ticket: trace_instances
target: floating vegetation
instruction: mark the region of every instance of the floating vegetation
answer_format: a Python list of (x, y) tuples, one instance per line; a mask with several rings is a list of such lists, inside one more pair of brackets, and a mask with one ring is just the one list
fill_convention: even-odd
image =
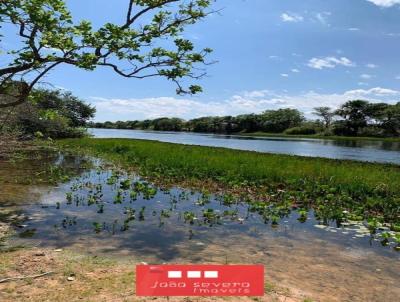
[(357, 241), (363, 238), (400, 251), (400, 225), (396, 215), (397, 209), (391, 201), (382, 208), (382, 194), (387, 194), (387, 187), (379, 186), (374, 188), (374, 195), (364, 196), (365, 190), (351, 192), (346, 189), (342, 190), (334, 182), (325, 184), (307, 179), (289, 180), (285, 182), (272, 182), (268, 185), (256, 185), (247, 180), (239, 183), (232, 182), (233, 189), (211, 191), (206, 185), (199, 191), (181, 189), (173, 186), (161, 187), (137, 176), (111, 166), (104, 166), (100, 163), (94, 163), (95, 168), (83, 172), (81, 176), (71, 179), (65, 186), (67, 190), (64, 200), (54, 202), (54, 206), (50, 206), (48, 211), (56, 211), (62, 215), (56, 223), (57, 231), (78, 232), (84, 228), (100, 236), (145, 231), (150, 224), (157, 226), (162, 232), (172, 225), (181, 223), (189, 239), (200, 235), (202, 230), (212, 227), (219, 228), (229, 226), (246, 229), (255, 223), (261, 233), (264, 229), (280, 231), (284, 226), (283, 220), (306, 225), (315, 225), (316, 232), (327, 231), (333, 236), (347, 236)]

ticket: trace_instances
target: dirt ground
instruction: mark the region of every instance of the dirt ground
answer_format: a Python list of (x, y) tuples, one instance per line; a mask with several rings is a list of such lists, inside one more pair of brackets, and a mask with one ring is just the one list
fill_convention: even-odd
[(274, 285), (266, 284), (266, 293), (265, 297), (253, 298), (168, 298), (164, 297), (156, 298), (140, 298), (135, 296), (135, 261), (119, 261), (96, 256), (89, 256), (64, 250), (54, 250), (33, 248), (7, 252), (1, 252), (0, 257), (0, 279), (25, 276), (33, 276), (45, 273), (50, 274), (35, 278), (27, 278), (20, 280), (13, 280), (5, 282), (0, 281), (0, 301), (6, 302), (25, 301), (36, 302), (53, 301), (110, 301), (114, 302), (125, 301), (258, 301), (272, 302), (277, 301), (282, 302), (311, 301), (304, 297), (296, 296), (296, 292), (288, 289), (279, 289)]

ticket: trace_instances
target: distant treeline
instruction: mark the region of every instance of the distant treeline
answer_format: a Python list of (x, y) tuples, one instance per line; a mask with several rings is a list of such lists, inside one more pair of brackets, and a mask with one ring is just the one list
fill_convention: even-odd
[(134, 129), (164, 131), (186, 131), (210, 133), (247, 133), (255, 132), (282, 133), (296, 135), (311, 135), (315, 134), (328, 135), (359, 136), (366, 136), (387, 137), (400, 136), (400, 102), (394, 105), (383, 103), (372, 103), (362, 100), (353, 100), (345, 103), (336, 110), (329, 107), (320, 107), (314, 108), (314, 114), (318, 116), (318, 120), (307, 120), (299, 110), (290, 108), (274, 110), (268, 110), (260, 114), (247, 114), (235, 116), (211, 117), (202, 117), (186, 121), (179, 118), (159, 118), (151, 120), (106, 122), (102, 123), (96, 122), (88, 123), (88, 127), (115, 129)]

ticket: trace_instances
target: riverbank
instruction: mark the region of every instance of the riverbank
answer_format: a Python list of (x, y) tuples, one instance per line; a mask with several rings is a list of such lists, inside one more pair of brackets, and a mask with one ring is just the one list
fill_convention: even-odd
[[(363, 141), (400, 142), (400, 137), (381, 137), (343, 136), (328, 135), (330, 136), (319, 134), (300, 135), (280, 133), (256, 132), (246, 132), (224, 133), (220, 133), (184, 131), (179, 131), (176, 133), (186, 133), (216, 135), (227, 135), (235, 137), (252, 137), (291, 138), (298, 138), (327, 140), (346, 141)], [(93, 128), (91, 129), (118, 130), (130, 130), (147, 131), (163, 133), (167, 133), (172, 131), (165, 131), (149, 129), (132, 129), (104, 128)]]
[(305, 135), (291, 135), (283, 133), (277, 133), (255, 132), (241, 132), (243, 133), (231, 134), (233, 136), (238, 136), (261, 137), (272, 137), (295, 138), (303, 138), (316, 139), (327, 140), (350, 141), (372, 141), (393, 142), (400, 142), (400, 137), (371, 137), (349, 136), (327, 136), (319, 134)]
[(253, 198), (262, 198), (268, 202), (281, 201), (282, 195), (292, 205), (306, 209), (312, 208), (328, 219), (343, 220), (349, 219), (358, 220), (372, 220), (381, 223), (390, 223), (392, 228), (397, 229), (400, 221), (398, 209), (400, 192), (400, 167), (395, 165), (377, 164), (282, 155), (232, 150), (221, 148), (202, 147), (164, 143), (152, 141), (123, 139), (81, 139), (79, 140), (64, 140), (57, 142), (60, 147), (78, 152), (85, 152), (116, 163), (125, 168), (135, 168), (142, 175), (158, 181), (174, 184), (184, 184), (201, 188), (211, 188), (222, 191), (232, 191), (237, 193), (250, 192)]
[[(102, 301), (108, 302), (139, 301), (148, 301), (147, 297), (137, 297), (135, 287), (136, 276), (135, 271), (135, 264), (144, 264), (133, 257), (129, 259), (119, 259), (97, 255), (83, 254), (64, 249), (24, 248), (14, 252), (1, 252), (0, 280), (4, 277), (11, 278), (23, 278), (19, 280), (12, 280), (0, 283), (0, 300), (4, 302), (25, 301), (33, 302), (52, 301), (85, 301), (89, 302)], [(300, 289), (283, 287), (272, 283), (268, 280), (265, 284), (265, 296), (257, 298), (243, 297), (231, 299), (214, 297), (212, 301), (240, 301), (244, 302), (251, 301), (278, 302), (282, 301), (289, 302), (310, 302), (314, 300), (306, 298)], [(210, 301), (207, 297), (196, 297), (190, 298), (170, 297), (168, 301), (176, 302), (181, 301)], [(165, 301), (165, 297), (152, 297), (151, 301)]]

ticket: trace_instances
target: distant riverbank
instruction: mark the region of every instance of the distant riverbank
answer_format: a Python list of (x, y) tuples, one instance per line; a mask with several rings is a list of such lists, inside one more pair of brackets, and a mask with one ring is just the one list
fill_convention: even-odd
[(285, 154), (312, 157), (321, 157), (337, 159), (344, 159), (362, 161), (400, 164), (400, 142), (396, 142), (372, 140), (331, 140), (308, 137), (276, 136), (229, 135), (185, 132), (139, 130), (105, 129), (95, 128), (88, 131), (96, 138), (124, 138), (150, 140), (190, 145), (194, 145), (214, 147), (220, 147), (240, 150), (255, 151), (263, 153), (268, 153)]
[(312, 138), (326, 140), (337, 140), (356, 141), (354, 140), (363, 141), (375, 141), (396, 142), (400, 142), (400, 137), (372, 137), (350, 136), (326, 136), (318, 134), (310, 135), (291, 135), (283, 133), (277, 133), (255, 132), (242, 132), (240, 133), (229, 134), (231, 135), (257, 137), (276, 137), (299, 138)]

